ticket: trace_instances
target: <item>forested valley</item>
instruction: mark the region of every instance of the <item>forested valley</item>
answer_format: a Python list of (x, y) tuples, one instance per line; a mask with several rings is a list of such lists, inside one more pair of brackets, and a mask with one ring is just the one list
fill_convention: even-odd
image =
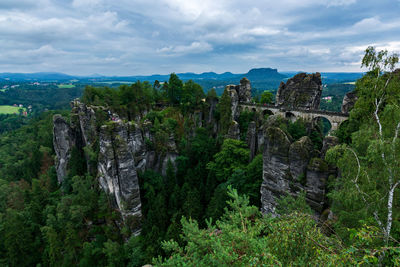
[[(346, 92), (354, 87), (357, 99), (346, 120), (337, 130), (330, 133), (338, 143), (324, 151), (326, 145), (322, 122), (312, 124), (304, 119), (293, 120), (253, 109), (237, 111), (234, 107), (235, 88), (227, 86), (220, 97), (213, 88), (206, 93), (200, 85), (190, 80), (184, 82), (175, 74), (171, 74), (167, 82), (137, 82), (115, 88), (87, 86), (78, 100), (72, 104), (72, 111), (54, 102), (57, 94), (49, 102), (54, 106), (0, 133), (0, 266), (142, 266), (146, 264), (163, 266), (400, 266), (400, 71), (396, 67), (398, 56), (368, 47), (362, 63), (370, 70), (352, 86), (345, 87)], [(309, 151), (308, 160), (296, 176), (288, 178), (290, 191), (285, 194), (273, 192), (273, 212), (264, 212), (270, 207), (266, 200), (264, 188), (272, 161), (286, 157), (278, 148), (286, 141), (290, 147), (301, 144), (299, 151)], [(319, 174), (325, 173), (322, 201), (317, 203), (309, 192), (311, 177), (309, 169)], [(274, 103), (274, 95), (268, 90), (250, 100), (256, 108)], [(251, 145), (252, 128), (269, 138), (258, 148)], [(120, 179), (116, 188), (109, 175), (135, 177), (137, 185)], [(131, 190), (140, 194), (129, 194), (124, 191), (125, 181)], [(340, 103), (335, 99), (333, 111), (339, 111)], [(67, 164), (63, 167), (60, 156), (64, 154)], [(134, 162), (135, 167), (125, 166), (122, 162)], [(263, 162), (274, 152), (271, 163)], [(68, 150), (56, 139), (63, 138)], [(57, 132), (56, 122), (64, 128)], [(60, 169), (65, 170), (64, 176), (60, 176)], [(77, 88), (70, 96), (78, 94)]]

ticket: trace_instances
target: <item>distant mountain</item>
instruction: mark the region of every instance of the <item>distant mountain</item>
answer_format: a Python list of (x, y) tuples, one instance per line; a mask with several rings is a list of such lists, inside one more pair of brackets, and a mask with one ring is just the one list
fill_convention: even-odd
[(329, 84), (336, 83), (353, 82), (360, 78), (365, 74), (363, 73), (357, 73), (337, 72), (322, 72), (321, 74), (323, 82), (324, 83)]
[[(276, 91), (279, 86), (280, 82), (285, 80), (290, 77), (294, 76), (298, 72), (292, 71), (280, 73), (277, 69), (269, 68), (254, 68), (243, 74), (236, 74), (229, 72), (219, 74), (214, 72), (206, 72), (199, 74), (190, 72), (184, 73), (177, 73), (178, 77), (184, 81), (192, 79), (203, 87), (205, 91), (215, 88), (218, 94), (222, 94), (224, 87), (228, 84), (238, 84), (243, 77), (249, 78), (255, 93), (266, 90)], [(87, 76), (75, 76), (54, 72), (41, 72), (37, 73), (0, 73), (0, 79), (6, 79), (12, 81), (54, 81), (61, 82), (69, 80), (79, 80), (80, 83), (89, 84), (106, 83), (111, 86), (115, 86), (119, 83), (125, 82), (148, 81), (152, 83), (156, 80), (161, 82), (168, 81), (169, 75), (156, 74), (145, 76), (146, 75), (126, 76), (104, 76), (99, 74), (95, 74)], [(362, 77), (363, 73), (321, 72), (323, 83), (330, 84), (352, 82)]]
[(277, 69), (267, 68), (254, 68), (256, 69), (252, 69), (247, 73), (242, 75), (249, 79), (250, 81), (253, 80), (281, 80), (287, 77), (287, 76), (278, 72)]
[[(365, 74), (362, 72), (321, 72), (322, 80), (324, 84), (331, 84), (338, 83), (353, 82), (360, 78)], [(281, 73), (291, 77), (299, 73), (304, 72), (302, 71), (286, 71)]]
[(4, 79), (8, 79), (14, 81), (27, 81), (31, 80), (38, 81), (53, 81), (69, 80), (74, 78), (75, 77), (66, 74), (54, 72), (39, 72), (37, 73), (0, 73), (0, 78)]

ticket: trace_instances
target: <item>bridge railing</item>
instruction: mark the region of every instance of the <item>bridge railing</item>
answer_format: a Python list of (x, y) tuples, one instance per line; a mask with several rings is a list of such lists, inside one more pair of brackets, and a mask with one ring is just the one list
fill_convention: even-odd
[(298, 112), (309, 113), (325, 115), (335, 116), (346, 117), (346, 118), (350, 115), (347, 113), (337, 112), (321, 110), (302, 109), (298, 108), (291, 108), (275, 106), (276, 105), (264, 104), (251, 103), (243, 102), (239, 102), (239, 105), (252, 106), (263, 108), (269, 108), (278, 109), (283, 112), (297, 111)]

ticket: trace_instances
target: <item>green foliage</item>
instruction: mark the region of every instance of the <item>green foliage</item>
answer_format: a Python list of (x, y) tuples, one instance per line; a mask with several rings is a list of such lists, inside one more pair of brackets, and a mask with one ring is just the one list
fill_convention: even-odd
[(390, 235), (396, 239), (400, 238), (400, 229), (397, 222), (399, 218), (400, 204), (398, 196), (400, 145), (398, 138), (398, 133), (400, 118), (399, 100), (400, 94), (400, 80), (398, 74), (392, 71), (398, 60), (397, 55), (388, 56), (387, 51), (376, 52), (374, 48), (368, 47), (362, 64), (371, 70), (356, 84), (357, 94), (359, 98), (350, 114), (348, 129), (355, 130), (351, 135), (352, 142), (348, 145), (342, 145), (329, 150), (326, 157), (329, 162), (338, 166), (343, 177), (332, 184), (333, 189), (329, 195), (333, 202), (333, 211), (339, 216), (336, 227), (347, 239), (346, 228), (360, 228), (365, 224), (379, 227), (381, 236), (386, 244), (391, 244)]
[(289, 121), (288, 126), (288, 131), (289, 133), (293, 138), (296, 141), (302, 137), (307, 135), (307, 129), (305, 123), (302, 119), (299, 119), (294, 122)]
[(274, 96), (272, 92), (270, 91), (265, 90), (261, 95), (259, 103), (264, 104), (269, 104), (273, 103), (273, 98)]
[(231, 139), (225, 139), (220, 152), (216, 153), (214, 157), (214, 161), (207, 164), (207, 168), (215, 173), (216, 177), (219, 181), (224, 181), (233, 174), (235, 170), (240, 169), (244, 169), (247, 164), (249, 160), (249, 151), (246, 144), (242, 141)]
[[(360, 97), (348, 121), (337, 133), (348, 144), (335, 147), (327, 153), (326, 160), (340, 168), (341, 178), (331, 180), (328, 196), (331, 202), (333, 214), (329, 236), (323, 233), (306, 202), (305, 192), (296, 197), (286, 196), (278, 201), (279, 217), (273, 218), (259, 213), (263, 163), (262, 155), (258, 155), (249, 163), (249, 150), (244, 142), (230, 139), (221, 140), (232, 124), (231, 99), (226, 89), (218, 104), (219, 136), (209, 129), (197, 128), (206, 113), (210, 103), (216, 103), (217, 96), (215, 90), (210, 90), (206, 98), (200, 86), (192, 81), (182, 82), (174, 73), (164, 85), (138, 82), (115, 89), (87, 87), (82, 97), (85, 103), (102, 106), (128, 120), (149, 121), (154, 139), (145, 141), (148, 149), (154, 149), (161, 155), (170, 151), (169, 143), (172, 137), (178, 144), (178, 156), (174, 164), (168, 162), (165, 176), (150, 170), (139, 174), (143, 222), (140, 236), (132, 236), (128, 229), (131, 224), (141, 223), (127, 219), (123, 221), (120, 214), (112, 208), (108, 198), (99, 188), (97, 179), (86, 168), (86, 157), (89, 157), (89, 169), (96, 169), (98, 142), (94, 139), (93, 146), (72, 150), (68, 174), (62, 189), (57, 185), (52, 144), (52, 114), (48, 113), (29, 122), (20, 121), (18, 130), (0, 136), (0, 266), (139, 266), (151, 262), (166, 266), (339, 266), (372, 265), (399, 266), (400, 252), (394, 240), (400, 237), (398, 186), (400, 145), (396, 131), (400, 116), (400, 75), (391, 71), (397, 58), (369, 49), (362, 63), (371, 69), (357, 84), (357, 93)], [(293, 123), (278, 118), (274, 124), (296, 140), (307, 134), (305, 122), (299, 120)], [(390, 188), (394, 194), (392, 212), (393, 224), (389, 235), (375, 217), (387, 226)], [(241, 132), (246, 133), (250, 121), (256, 119), (252, 112), (242, 112), (238, 120)], [(317, 125), (316, 130), (308, 133), (316, 149), (322, 146), (322, 125)], [(328, 166), (322, 158), (313, 158), (309, 166), (327, 172)], [(95, 116), (99, 119), (95, 126), (97, 130), (109, 119), (107, 113), (101, 111)], [(266, 91), (261, 97), (262, 103), (269, 103), (272, 94)], [(296, 177), (304, 183), (306, 177)], [(382, 127), (378, 126), (376, 114)]]
[(298, 196), (294, 198), (292, 195), (282, 196), (278, 201), (277, 209), (277, 213), (281, 215), (288, 215), (297, 212), (303, 214), (308, 214), (312, 216), (313, 212), (310, 207), (306, 202), (306, 194), (305, 192), (301, 192)]
[[(374, 236), (370, 229), (361, 229), (353, 234), (361, 242), (355, 242), (353, 246), (345, 248), (339, 238), (325, 236), (318, 228), (312, 216), (303, 213), (293, 212), (277, 218), (263, 217), (256, 207), (250, 206), (248, 198), (238, 195), (237, 191), (229, 187), (227, 195), (233, 200), (228, 200), (228, 207), (222, 217), (214, 223), (209, 219), (206, 229), (201, 229), (196, 220), (181, 218), (184, 246), (173, 240), (163, 242), (163, 247), (169, 256), (165, 258), (159, 257), (153, 260), (156, 266), (321, 266), (350, 266), (377, 263), (381, 255), (385, 255), (384, 261), (389, 265), (393, 265), (399, 262), (399, 248), (383, 248), (373, 251), (367, 249), (366, 243), (373, 242)], [(390, 251), (386, 257), (384, 251)], [(304, 203), (304, 196), (299, 201)]]
[(227, 89), (225, 87), (225, 89), (223, 93), (217, 106), (217, 110), (219, 115), (220, 121), (220, 129), (221, 127), (220, 134), (225, 135), (228, 131), (232, 121), (231, 99), (231, 98)]
[(215, 88), (210, 89), (207, 93), (207, 95), (206, 98), (209, 99), (217, 99), (217, 94)]
[(263, 161), (262, 154), (258, 154), (243, 170), (239, 169), (235, 170), (231, 177), (229, 177), (228, 182), (233, 188), (238, 188), (238, 192), (241, 194), (246, 194), (249, 198), (251, 205), (260, 206), (260, 201), (261, 197), (260, 192), (260, 186), (262, 182)]
[(208, 229), (199, 229), (198, 223), (193, 220), (184, 218), (181, 220), (183, 231), (183, 238), (186, 244), (184, 247), (180, 247), (178, 243), (174, 241), (168, 241), (163, 243), (164, 249), (173, 254), (167, 259), (158, 258), (154, 263), (161, 266), (224, 266), (228, 265), (241, 266), (254, 266), (262, 264), (273, 264), (280, 263), (271, 254), (264, 250), (264, 246), (265, 242), (259, 242), (254, 238), (262, 232), (262, 228), (254, 219), (260, 216), (256, 207), (248, 207), (248, 200), (238, 196), (237, 192), (233, 190), (229, 190), (228, 194), (235, 199), (229, 202), (231, 209), (226, 211), (224, 218), (219, 221), (214, 225), (209, 221), (207, 225)]
[[(36, 118), (31, 120), (29, 124), (13, 132), (6, 133), (0, 137), (0, 178), (11, 181), (23, 179), (29, 182), (34, 178), (39, 176), (39, 174), (45, 172), (53, 164), (53, 160), (47, 151), (52, 151), (52, 130), (53, 132), (52, 117), (55, 112), (47, 112)], [(41, 146), (48, 148), (41, 151)]]
[(102, 88), (97, 88), (90, 86), (86, 87), (81, 98), (82, 102), (89, 105), (102, 106), (108, 108), (129, 120), (132, 120), (143, 111), (148, 110), (154, 103), (157, 100), (158, 94), (148, 82), (141, 82), (139, 81), (130, 85), (121, 85), (117, 90), (106, 87)]
[(246, 139), (248, 128), (249, 123), (253, 120), (254, 120), (255, 114), (254, 112), (248, 111), (242, 111), (240, 114), (238, 119), (239, 127), (241, 135), (241, 140), (243, 141), (247, 140)]
[(173, 104), (179, 104), (182, 98), (183, 92), (183, 83), (175, 73), (172, 73), (170, 76), (168, 83), (167, 91), (167, 95), (170, 103)]
[(190, 80), (183, 84), (182, 98), (181, 101), (181, 106), (184, 112), (185, 113), (189, 111), (194, 111), (195, 109), (200, 107), (203, 102), (201, 102), (205, 99), (205, 95), (203, 90), (201, 86), (191, 80)]

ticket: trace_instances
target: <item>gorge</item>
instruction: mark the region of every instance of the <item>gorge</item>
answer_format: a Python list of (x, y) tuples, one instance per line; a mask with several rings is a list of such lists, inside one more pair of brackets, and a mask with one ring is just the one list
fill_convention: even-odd
[[(307, 125), (307, 132), (318, 131), (317, 117), (325, 116), (332, 122), (332, 130), (338, 129), (340, 123), (347, 119), (347, 113), (322, 112), (318, 110), (322, 87), (320, 73), (312, 74), (301, 73), (281, 84), (276, 97), (275, 105), (268, 106), (252, 104), (250, 80), (243, 78), (238, 85), (226, 85), (226, 90), (230, 98), (231, 121), (227, 137), (238, 140), (244, 134), (250, 150), (250, 160), (258, 153), (263, 154), (263, 181), (260, 185), (261, 199), (261, 210), (265, 213), (276, 213), (275, 208), (277, 199), (286, 195), (296, 196), (301, 192), (305, 192), (307, 201), (317, 214), (321, 214), (328, 206), (326, 200), (326, 182), (329, 176), (337, 176), (335, 166), (329, 166), (324, 160), (324, 153), (339, 142), (336, 138), (328, 136), (324, 138), (320, 148), (316, 148), (307, 135), (297, 140), (280, 128), (295, 120), (290, 115), (303, 119)], [(59, 115), (54, 115), (54, 146), (57, 157), (56, 166), (58, 181), (62, 183), (68, 172), (69, 161), (74, 150), (85, 157), (88, 172), (99, 180), (99, 185), (111, 199), (112, 205), (120, 211), (125, 221), (129, 221), (129, 228), (138, 235), (140, 231), (141, 211), (141, 203), (138, 173), (147, 170), (154, 170), (166, 175), (168, 162), (174, 164), (178, 156), (177, 141), (171, 133), (164, 141), (162, 150), (155, 149), (148, 143), (155, 143), (155, 136), (151, 129), (153, 125), (145, 116), (152, 110), (142, 110), (133, 121), (127, 121), (124, 117), (111, 111), (109, 107), (88, 105), (75, 99), (71, 104), (72, 109), (69, 123)], [(191, 118), (195, 126), (210, 127), (216, 135), (221, 129), (220, 123), (214, 119), (218, 101), (208, 98), (208, 110), (194, 113)], [(238, 120), (241, 112), (253, 112), (253, 117), (245, 134), (240, 132)], [(266, 110), (274, 114), (265, 118)], [(98, 157), (93, 151), (98, 151)]]

